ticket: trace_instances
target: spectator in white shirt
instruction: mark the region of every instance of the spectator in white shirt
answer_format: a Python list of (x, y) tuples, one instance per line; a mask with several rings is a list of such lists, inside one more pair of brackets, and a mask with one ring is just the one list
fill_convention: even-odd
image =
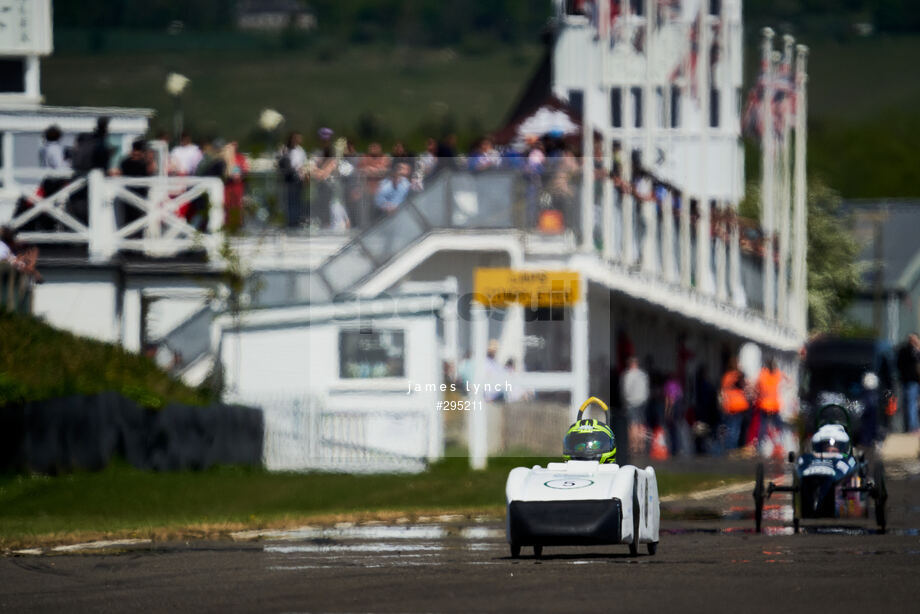
[(66, 159), (64, 148), (60, 140), (63, 134), (57, 125), (53, 125), (46, 129), (43, 136), (44, 141), (39, 151), (39, 164), (41, 168), (46, 168), (56, 170), (65, 170), (70, 167)]
[(194, 175), (203, 157), (201, 149), (192, 141), (191, 137), (188, 133), (183, 132), (180, 138), (180, 144), (172, 149), (170, 156), (171, 174), (188, 175)]
[(636, 357), (630, 357), (627, 362), (627, 368), (621, 376), (621, 391), (623, 403), (629, 420), (629, 439), (632, 454), (638, 454), (643, 452), (645, 431), (647, 407), (650, 391), (648, 374), (640, 368)]
[(0, 231), (0, 262), (11, 264), (15, 263), (16, 257), (13, 251), (12, 239), (13, 233), (9, 228), (3, 227)]

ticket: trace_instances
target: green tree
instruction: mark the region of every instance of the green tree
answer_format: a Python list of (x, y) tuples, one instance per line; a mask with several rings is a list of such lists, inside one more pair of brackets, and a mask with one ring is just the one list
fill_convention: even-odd
[(809, 326), (814, 331), (841, 331), (845, 324), (843, 312), (859, 285), (862, 267), (856, 260), (860, 247), (850, 231), (849, 218), (843, 209), (839, 194), (819, 180), (811, 180), (808, 191), (808, 257), (808, 269), (807, 274)]

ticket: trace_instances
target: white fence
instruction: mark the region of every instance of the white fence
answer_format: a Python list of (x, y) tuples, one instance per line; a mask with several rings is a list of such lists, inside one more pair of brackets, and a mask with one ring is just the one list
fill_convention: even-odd
[(263, 459), (265, 467), (273, 471), (308, 471), (312, 470), (357, 473), (416, 473), (425, 470), (428, 445), (428, 416), (418, 411), (369, 410), (357, 409), (329, 409), (316, 397), (304, 395), (233, 399), (243, 404), (263, 409), (265, 432)]
[(82, 244), (87, 246), (90, 259), (98, 261), (107, 260), (121, 250), (139, 251), (151, 256), (170, 256), (184, 250), (203, 247), (213, 259), (219, 254), (220, 244), (219, 234), (224, 222), (224, 185), (218, 177), (169, 177), (165, 175), (139, 178), (107, 177), (97, 169), (84, 176), (76, 176), (50, 196), (30, 199), (31, 205), (19, 211), (8, 224), (20, 232), (20, 240), (31, 243)]

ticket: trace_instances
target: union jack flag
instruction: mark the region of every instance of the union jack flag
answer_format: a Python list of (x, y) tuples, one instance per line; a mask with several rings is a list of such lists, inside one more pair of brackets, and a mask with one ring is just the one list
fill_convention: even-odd
[(794, 121), (795, 111), (795, 87), (791, 63), (789, 58), (785, 58), (775, 76), (773, 85), (774, 93), (772, 107), (774, 128), (781, 139), (784, 135), (787, 127), (791, 128)]
[[(773, 91), (772, 99), (770, 105), (774, 135), (779, 139), (783, 138), (786, 126), (791, 126), (795, 116), (795, 88), (790, 61), (783, 61), (773, 76), (771, 83)], [(764, 121), (764, 99), (767, 86), (766, 64), (762, 63), (760, 74), (757, 81), (748, 94), (742, 120), (742, 130), (745, 135), (760, 139), (763, 135)]]
[(690, 96), (696, 99), (698, 95), (697, 78), (697, 69), (700, 47), (700, 21), (699, 16), (691, 23), (687, 46), (687, 52), (670, 76), (670, 80), (673, 82), (677, 80), (682, 76), (687, 78), (690, 88)]

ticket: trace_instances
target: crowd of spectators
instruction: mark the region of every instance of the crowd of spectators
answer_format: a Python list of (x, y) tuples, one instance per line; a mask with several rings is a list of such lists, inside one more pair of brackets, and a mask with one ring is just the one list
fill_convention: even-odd
[(418, 154), (409, 150), (402, 141), (396, 141), (388, 154), (379, 142), (370, 142), (365, 152), (359, 152), (353, 142), (344, 138), (336, 138), (333, 129), (323, 128), (317, 132), (318, 147), (308, 155), (303, 146), (303, 135), (298, 132), (291, 132), (277, 156), (277, 167), (284, 192), (283, 199), (287, 227), (293, 229), (310, 226), (341, 231), (351, 228), (362, 227), (393, 214), (412, 193), (424, 190), (425, 180), (446, 163), (452, 166), (458, 163), (453, 136), (439, 142), (432, 138), (427, 139), (425, 150)]
[[(290, 230), (318, 229), (340, 231), (366, 227), (395, 213), (412, 194), (423, 190), (428, 179), (444, 167), (474, 173), (509, 169), (519, 174), (523, 187), (525, 227), (552, 235), (578, 226), (583, 165), (580, 137), (557, 131), (528, 135), (508, 145), (498, 145), (489, 137), (476, 140), (466, 152), (459, 152), (456, 135), (426, 139), (424, 151), (412, 152), (403, 141), (396, 141), (387, 152), (380, 142), (370, 142), (362, 153), (350, 139), (338, 137), (331, 128), (320, 128), (308, 154), (302, 132), (291, 132), (273, 156), (277, 189), (270, 190), (251, 202), (266, 208), (276, 201), (285, 226)], [(246, 196), (253, 193), (248, 177), (253, 162), (234, 143), (218, 139), (196, 140), (188, 133), (181, 134), (164, 159), (155, 153), (168, 147), (168, 136), (160, 133), (155, 140), (163, 143), (155, 148), (144, 138), (134, 142), (129, 153), (119, 160), (116, 149), (110, 145), (107, 118), (100, 118), (93, 133), (77, 134), (72, 148), (63, 147), (61, 130), (55, 125), (47, 128), (39, 155), (40, 165), (50, 173), (34, 196), (23, 199), (23, 208), (65, 186), (64, 171), (79, 174), (98, 168), (110, 175), (141, 178), (155, 175), (217, 177), (223, 181), (226, 226), (233, 231), (243, 226)], [(599, 209), (604, 180), (612, 180), (617, 199), (632, 194), (637, 204), (653, 201), (660, 216), (665, 197), (670, 194), (675, 216), (683, 205), (679, 191), (644, 169), (637, 151), (627, 157), (619, 143), (612, 144), (612, 170), (605, 171), (604, 154), (598, 139), (592, 158), (595, 204)], [(178, 212), (201, 230), (207, 225), (206, 203), (189, 203)], [(68, 207), (77, 219), (86, 221), (86, 199), (77, 193)], [(142, 212), (123, 203), (119, 208), (122, 222), (137, 218)], [(642, 215), (635, 215), (636, 233), (642, 233)], [(714, 233), (726, 226), (714, 218)], [(146, 189), (134, 188), (140, 196)], [(691, 200), (691, 211), (699, 205)]]
[(278, 155), (277, 167), (284, 189), (285, 214), (288, 227), (297, 228), (306, 225), (337, 230), (364, 226), (394, 213), (412, 193), (423, 190), (427, 179), (441, 168), (448, 168), (475, 173), (497, 170), (514, 170), (526, 180), (527, 226), (549, 233), (561, 231), (575, 222), (581, 165), (578, 155), (580, 143), (557, 132), (530, 136), (520, 143), (499, 147), (488, 137), (476, 140), (465, 154), (458, 150), (456, 135), (450, 135), (439, 140), (428, 138), (421, 153), (410, 151), (402, 141), (396, 141), (388, 154), (379, 142), (371, 142), (364, 152), (359, 152), (352, 141), (342, 138), (335, 140), (332, 129), (324, 128), (318, 132), (318, 146), (310, 155), (304, 150), (302, 133), (292, 132)]
[[(682, 336), (677, 336), (674, 369), (662, 369), (648, 356), (640, 362), (635, 347), (624, 330), (617, 332), (615, 368), (611, 370), (611, 405), (620, 407), (626, 420), (630, 453), (644, 457), (663, 445), (667, 454), (706, 454), (751, 457), (770, 454), (776, 458), (784, 458), (784, 447), (791, 439), (786, 436), (807, 433), (820, 416), (815, 412), (821, 404), (838, 403), (841, 395), (854, 404), (853, 433), (856, 441), (865, 446), (878, 445), (888, 433), (899, 429), (892, 420), (899, 408), (902, 413), (904, 433), (920, 434), (920, 333), (911, 333), (896, 349), (897, 378), (892, 379), (885, 366), (876, 367), (879, 373), (859, 371), (858, 379), (836, 364), (832, 375), (807, 364), (799, 374), (799, 389), (793, 390), (793, 381), (772, 356), (764, 356), (759, 368), (749, 353), (744, 358), (727, 347), (722, 348), (720, 373), (713, 373), (704, 362), (697, 361)], [(810, 398), (808, 386), (819, 395)]]
[[(64, 147), (62, 130), (54, 124), (43, 132), (43, 141), (38, 153), (39, 167), (48, 171), (35, 191), (19, 199), (14, 217), (25, 212), (42, 199), (53, 195), (76, 177), (83, 176), (96, 169), (112, 177), (144, 178), (159, 175), (220, 178), (224, 184), (225, 224), (230, 229), (238, 228), (242, 222), (242, 212), (249, 166), (248, 158), (238, 150), (237, 142), (226, 142), (221, 139), (194, 141), (189, 133), (182, 133), (175, 146), (169, 149), (168, 136), (164, 132), (151, 139), (139, 138), (133, 141), (129, 151), (120, 157), (119, 148), (112, 143), (108, 128), (109, 118), (100, 117), (92, 133), (75, 134), (72, 147)], [(207, 202), (203, 196), (183, 205), (178, 212), (201, 230), (205, 229), (207, 218)], [(68, 195), (65, 211), (83, 224), (88, 220), (87, 191), (83, 188)], [(129, 223), (144, 214), (140, 209), (122, 199), (115, 204), (119, 225)], [(46, 215), (35, 217), (24, 230), (52, 231), (60, 225)], [(133, 186), (127, 189), (141, 197), (147, 196), (149, 188)], [(169, 154), (160, 157), (159, 151)]]
[[(247, 157), (239, 150), (237, 141), (226, 141), (220, 138), (202, 140), (196, 143), (186, 131), (180, 135), (179, 141), (168, 153), (166, 173), (171, 176), (187, 176), (210, 177), (221, 179), (224, 185), (224, 210), (225, 227), (232, 231), (239, 229), (243, 222), (243, 207), (246, 190), (246, 176), (249, 171), (249, 163)], [(180, 213), (190, 220), (198, 229), (203, 229), (207, 222), (207, 213), (205, 204), (201, 199), (188, 204)], [(149, 175), (156, 174), (157, 170), (155, 166), (149, 169)]]
[[(422, 190), (431, 174), (444, 167), (476, 173), (494, 170), (512, 170), (519, 173), (525, 183), (526, 227), (546, 233), (558, 233), (577, 224), (582, 167), (580, 138), (554, 130), (542, 135), (529, 135), (510, 145), (497, 146), (489, 137), (476, 140), (465, 154), (458, 151), (456, 137), (452, 134), (440, 140), (428, 137), (424, 151), (418, 154), (410, 150), (399, 140), (387, 154), (379, 142), (371, 142), (364, 152), (359, 152), (352, 141), (342, 138), (335, 140), (332, 129), (324, 128), (318, 132), (318, 147), (310, 154), (304, 150), (302, 133), (292, 132), (277, 156), (277, 167), (284, 190), (284, 209), (288, 227), (297, 228), (306, 225), (337, 230), (364, 226), (393, 213), (411, 193)], [(672, 193), (676, 212), (682, 203), (674, 187), (655, 178), (642, 167), (636, 152), (630, 160), (632, 182), (625, 179), (623, 153), (618, 142), (613, 145), (613, 170), (609, 173), (604, 172), (603, 153), (598, 141), (593, 158), (596, 202), (600, 201), (603, 180), (611, 178), (619, 195), (630, 194), (641, 200), (656, 200), (659, 209), (667, 191)], [(380, 188), (386, 186), (387, 194), (379, 196)]]
[[(600, 397), (609, 400), (614, 416), (623, 416), (622, 446), (633, 458), (661, 454), (660, 458), (677, 455), (700, 455), (753, 457), (762, 454), (782, 455), (787, 433), (797, 428), (782, 402), (791, 381), (772, 357), (765, 357), (761, 366), (746, 375), (739, 365), (739, 358), (727, 346), (722, 349), (721, 371), (717, 374), (689, 347), (686, 334), (678, 334), (675, 339), (672, 368), (662, 368), (649, 354), (640, 360), (640, 352), (627, 332), (621, 328), (616, 334), (613, 363), (599, 381), (597, 391)], [(510, 386), (505, 389), (501, 385), (515, 381), (516, 368), (513, 359), (503, 365), (497, 360), (498, 340), (490, 340), (485, 358), (484, 379), (483, 399), (492, 403), (535, 398), (532, 391)], [(453, 364), (444, 363), (445, 382), (452, 383), (465, 392), (472, 390), (474, 364), (471, 353), (467, 352), (455, 370)], [(596, 376), (608, 367), (597, 365)]]
[(690, 367), (695, 355), (687, 346), (683, 336), (678, 336), (675, 369), (667, 371), (660, 369), (648, 355), (641, 364), (630, 338), (621, 330), (617, 339), (618, 362), (623, 368), (613, 370), (611, 383), (614, 405), (618, 400), (628, 424), (629, 449), (633, 455), (654, 454), (657, 446), (659, 454), (731, 454), (749, 456), (782, 450), (786, 426), (781, 418), (783, 407), (781, 389), (790, 382), (773, 358), (768, 358), (757, 374), (748, 379), (738, 365), (738, 358), (726, 350), (723, 354), (723, 369), (720, 377), (716, 380), (701, 361), (691, 373)]

